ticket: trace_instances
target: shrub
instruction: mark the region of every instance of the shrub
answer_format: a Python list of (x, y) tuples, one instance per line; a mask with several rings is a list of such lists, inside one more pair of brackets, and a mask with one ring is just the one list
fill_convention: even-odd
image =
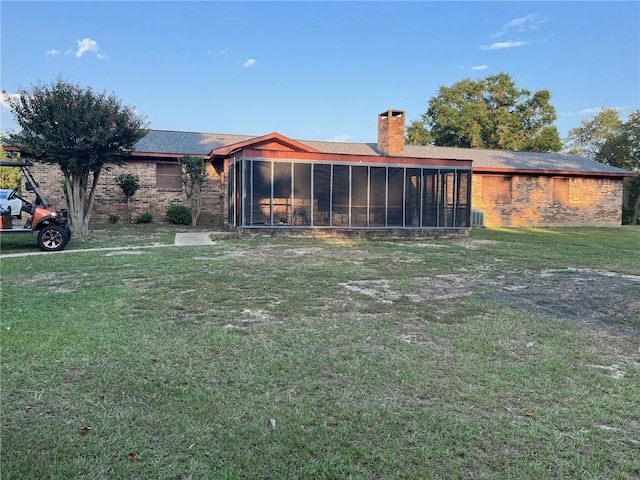
[(110, 224), (114, 224), (118, 222), (119, 218), (120, 218), (118, 214), (110, 213), (108, 219)]
[(190, 210), (186, 207), (181, 205), (172, 205), (168, 207), (166, 214), (166, 220), (170, 223), (180, 225), (190, 225), (192, 221), (192, 214)]
[(145, 224), (152, 223), (153, 219), (153, 217), (151, 213), (150, 212), (146, 212), (141, 214), (137, 217), (136, 222), (138, 224)]
[(115, 178), (115, 182), (119, 185), (126, 197), (127, 201), (127, 210), (128, 222), (131, 223), (131, 198), (136, 192), (140, 187), (140, 180), (139, 176), (131, 173), (122, 173)]

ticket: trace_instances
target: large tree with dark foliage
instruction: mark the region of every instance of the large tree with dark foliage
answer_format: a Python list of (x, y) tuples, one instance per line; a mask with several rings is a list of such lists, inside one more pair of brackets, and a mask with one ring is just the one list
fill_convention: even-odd
[[(540, 90), (532, 93), (528, 90), (518, 88), (511, 77), (505, 72), (479, 80), (464, 79), (449, 87), (441, 86), (437, 95), (429, 100), (429, 109), (416, 121), (412, 122), (410, 132), (414, 134), (406, 141), (414, 144), (430, 137), (423, 131), (430, 132), (433, 145), (473, 148), (480, 148), (522, 151), (558, 151), (563, 147), (556, 127), (552, 125), (556, 118), (555, 108), (550, 103), (551, 95), (548, 90)], [(424, 127), (424, 131), (419, 128), (419, 122)]]
[(99, 93), (90, 88), (86, 88), (58, 79), (50, 84), (40, 83), (30, 88), (21, 89), (16, 96), (5, 95), (21, 131), (10, 136), (11, 143), (19, 148), (24, 156), (49, 164), (58, 164), (64, 175), (67, 199), (71, 221), (77, 235), (87, 234), (97, 186), (102, 168), (111, 164), (121, 164), (130, 153), (136, 142), (146, 135), (146, 120), (137, 114), (132, 107), (124, 106), (113, 94)]

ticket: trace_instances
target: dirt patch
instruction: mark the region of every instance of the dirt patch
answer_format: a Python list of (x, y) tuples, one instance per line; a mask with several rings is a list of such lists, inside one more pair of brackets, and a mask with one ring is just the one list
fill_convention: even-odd
[(546, 270), (539, 272), (525, 272), (516, 276), (507, 275), (500, 291), (491, 296), (496, 302), (536, 314), (590, 324), (598, 323), (618, 326), (629, 333), (640, 334), (640, 276), (622, 275), (613, 272), (582, 269), (562, 269), (560, 270)]
[(640, 334), (640, 276), (618, 274), (613, 272), (582, 269), (567, 269), (515, 272), (502, 271), (498, 274), (490, 269), (479, 269), (473, 272), (469, 271), (452, 274), (413, 278), (409, 286), (385, 279), (346, 282), (339, 284), (352, 294), (365, 295), (387, 305), (402, 298), (417, 302), (431, 302), (464, 297), (479, 296), (509, 308), (517, 309), (537, 315), (556, 318), (586, 324), (604, 324), (619, 327), (623, 332), (636, 335)]

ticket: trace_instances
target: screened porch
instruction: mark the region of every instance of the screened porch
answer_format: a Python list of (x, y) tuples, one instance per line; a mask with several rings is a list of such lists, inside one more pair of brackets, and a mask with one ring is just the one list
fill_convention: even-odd
[(240, 158), (230, 163), (228, 187), (228, 221), (230, 226), (246, 228), (282, 227), (301, 228), (465, 228), (470, 227), (471, 168), (407, 166), (398, 165), (300, 161)]

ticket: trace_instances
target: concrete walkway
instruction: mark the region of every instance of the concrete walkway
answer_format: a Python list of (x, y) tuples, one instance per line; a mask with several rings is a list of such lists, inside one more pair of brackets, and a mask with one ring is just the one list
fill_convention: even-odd
[(198, 233), (177, 233), (173, 245), (159, 244), (121, 247), (105, 247), (88, 249), (64, 250), (57, 252), (49, 252), (38, 250), (27, 252), (8, 254), (4, 254), (0, 253), (0, 258), (22, 257), (43, 254), (48, 255), (74, 253), (91, 252), (97, 252), (102, 251), (107, 252), (111, 251), (134, 250), (163, 247), (178, 246), (214, 245), (214, 243), (211, 238), (212, 232), (202, 232)]
[(174, 244), (177, 246), (183, 246), (206, 245), (211, 245), (214, 243), (211, 238), (211, 232), (200, 232), (198, 233), (176, 233)]

